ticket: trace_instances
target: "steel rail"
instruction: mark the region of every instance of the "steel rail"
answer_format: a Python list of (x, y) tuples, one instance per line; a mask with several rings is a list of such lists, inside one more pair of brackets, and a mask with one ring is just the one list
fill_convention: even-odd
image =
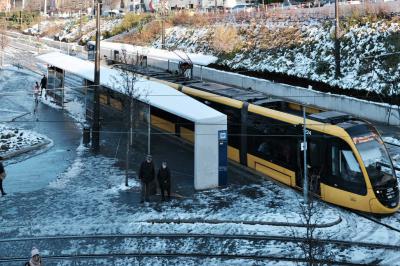
[[(153, 257), (160, 258), (158, 257), (169, 258), (178, 258), (182, 257), (191, 258), (199, 258), (203, 259), (212, 258), (217, 258), (226, 260), (235, 259), (258, 261), (262, 260), (275, 261), (302, 262), (309, 262), (309, 260), (305, 258), (287, 257), (282, 256), (262, 255), (229, 254), (188, 253), (156, 253), (152, 252), (146, 253), (140, 252), (131, 252), (127, 253), (116, 253), (108, 254), (101, 253), (93, 254), (87, 254), (77, 255), (79, 254), (63, 255), (58, 256), (56, 255), (48, 255), (42, 256), (43, 260), (49, 261), (50, 260), (56, 260), (93, 259), (110, 259), (126, 257), (137, 257), (141, 258), (148, 257)], [(367, 265), (371, 264), (365, 263), (353, 263), (344, 261), (340, 261), (320, 259), (314, 259), (313, 262), (321, 264), (334, 265), (346, 265), (350, 266)], [(1, 258), (0, 263), (21, 262), (26, 261), (26, 257), (11, 257), (7, 258)]]
[(375, 223), (383, 226), (393, 231), (400, 233), (400, 229), (388, 224), (386, 224), (369, 215), (360, 212), (354, 211), (352, 212), (358, 215)]
[[(126, 238), (208, 238), (238, 240), (263, 241), (299, 242), (305, 242), (310, 241), (310, 239), (301, 237), (282, 236), (262, 235), (249, 235), (237, 234), (239, 235), (232, 234), (228, 235), (224, 234), (203, 234), (181, 233), (170, 233), (156, 234), (152, 233), (148, 234), (144, 233), (145, 234), (116, 234), (94, 235), (72, 235), (50, 236), (44, 236), (21, 238), (7, 238), (0, 239), (0, 243), (7, 243), (29, 241), (58, 240), (74, 240), (97, 239)], [(328, 244), (340, 246), (355, 246), (374, 249), (382, 249), (400, 251), (400, 246), (385, 244), (354, 241), (327, 239), (311, 239), (315, 242), (328, 245)]]

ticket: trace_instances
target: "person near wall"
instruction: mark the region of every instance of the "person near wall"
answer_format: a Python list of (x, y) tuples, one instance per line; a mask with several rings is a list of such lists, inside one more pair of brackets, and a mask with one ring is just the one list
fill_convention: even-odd
[(5, 179), (6, 175), (5, 169), (3, 163), (2, 163), (4, 159), (4, 158), (0, 156), (0, 191), (2, 196), (5, 196), (7, 193), (6, 194), (3, 188), (3, 180)]
[(161, 197), (162, 201), (165, 201), (165, 195), (163, 194), (167, 193), (168, 197), (168, 199), (170, 199), (171, 191), (170, 187), (171, 179), (171, 175), (169, 167), (167, 166), (167, 162), (165, 161), (163, 161), (161, 166), (158, 172), (158, 174), (157, 176), (160, 189), (161, 193)]
[(152, 156), (147, 154), (146, 159), (146, 160), (142, 162), (140, 168), (139, 173), (139, 177), (141, 181), (142, 188), (141, 195), (141, 204), (145, 201), (149, 201), (150, 190), (155, 178), (155, 171), (154, 164), (152, 160)]

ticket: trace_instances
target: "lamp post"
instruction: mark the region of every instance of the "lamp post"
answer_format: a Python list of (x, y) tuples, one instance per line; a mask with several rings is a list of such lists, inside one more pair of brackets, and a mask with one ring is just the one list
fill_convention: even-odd
[(100, 104), (99, 100), (100, 80), (100, 10), (101, 0), (98, 0), (97, 4), (96, 23), (96, 29), (97, 27), (96, 36), (96, 48), (95, 61), (94, 82), (93, 111), (92, 132), (92, 148), (95, 152), (99, 151), (100, 132)]
[(341, 70), (340, 69), (340, 51), (339, 32), (339, 0), (335, 0), (335, 78), (338, 79), (340, 75)]
[(303, 162), (304, 174), (303, 187), (303, 191), (304, 203), (307, 204), (308, 204), (308, 186), (307, 159), (307, 147), (306, 128), (306, 107), (304, 106), (302, 107), (303, 111), (303, 155), (304, 159)]

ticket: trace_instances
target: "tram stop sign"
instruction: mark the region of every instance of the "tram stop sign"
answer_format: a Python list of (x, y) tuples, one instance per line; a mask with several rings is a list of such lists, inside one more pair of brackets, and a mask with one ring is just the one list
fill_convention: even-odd
[(222, 130), (218, 131), (218, 137), (219, 153), (218, 168), (219, 186), (226, 186), (227, 184), (227, 131), (225, 130)]

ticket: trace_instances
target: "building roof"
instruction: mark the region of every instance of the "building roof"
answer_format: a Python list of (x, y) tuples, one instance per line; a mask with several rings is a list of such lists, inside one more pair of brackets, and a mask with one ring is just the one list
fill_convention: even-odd
[[(137, 91), (136, 95), (141, 95), (138, 99), (151, 105), (196, 123), (213, 123), (211, 124), (221, 123), (226, 124), (226, 115), (223, 114), (192, 98), (164, 84), (148, 80), (142, 77), (137, 77), (135, 84)], [(90, 81), (94, 82), (94, 63), (89, 61), (57, 52), (53, 52), (47, 54), (41, 55), (37, 57), (39, 60)], [(115, 91), (126, 94), (123, 84), (124, 80), (119, 70), (104, 67), (100, 67), (100, 84)]]
[(185, 53), (182, 51), (177, 50), (171, 51), (160, 49), (148, 47), (129, 45), (131, 44), (118, 43), (103, 41), (100, 42), (101, 49), (120, 50), (126, 50), (129, 54), (134, 54), (138, 53), (142, 55), (146, 55), (149, 57), (153, 57), (159, 59), (169, 60), (174, 61), (183, 61), (189, 58), (193, 64), (198, 65), (206, 66), (217, 61), (217, 57), (210, 55), (206, 55), (198, 53)]

